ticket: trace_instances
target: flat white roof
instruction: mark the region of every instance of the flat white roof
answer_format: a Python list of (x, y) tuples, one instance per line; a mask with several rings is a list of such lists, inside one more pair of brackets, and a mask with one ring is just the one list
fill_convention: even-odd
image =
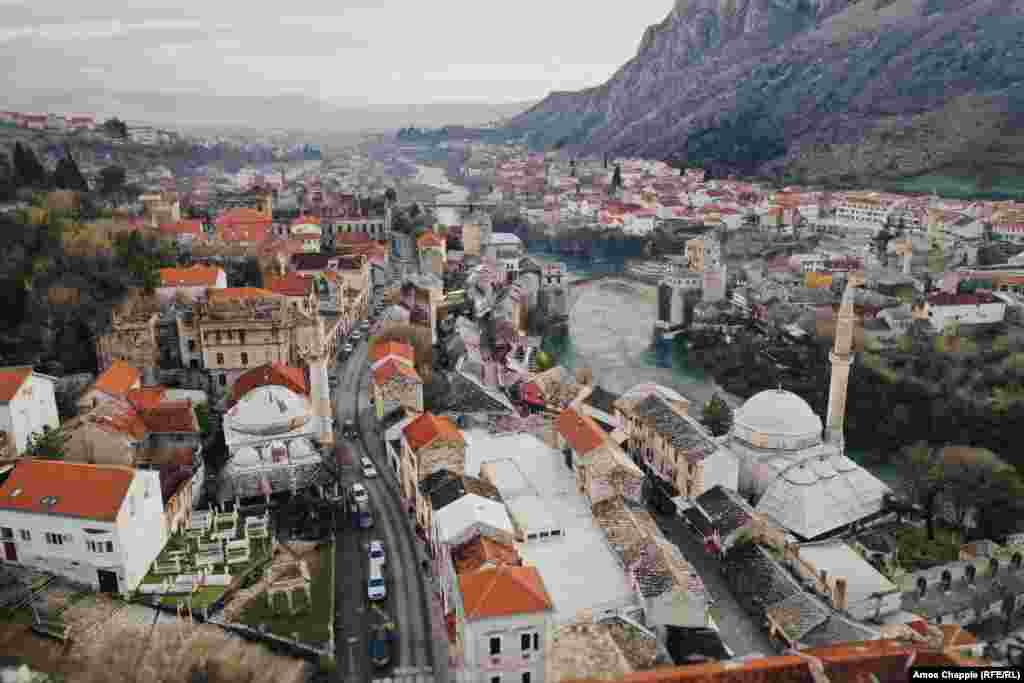
[(828, 541), (820, 543), (801, 544), (799, 548), (800, 556), (812, 564), (819, 570), (825, 569), (831, 577), (845, 577), (847, 581), (847, 597), (850, 604), (864, 600), (876, 593), (883, 593), (898, 590), (896, 585), (879, 572), (849, 545), (841, 541)]
[(578, 491), (574, 474), (565, 464), (563, 456), (530, 434), (494, 436), (483, 430), (474, 429), (467, 433), (466, 475), (479, 476), (481, 465), (489, 463), (497, 486), (512, 516), (528, 520), (527, 524), (550, 525), (563, 531), (559, 537), (516, 544), (524, 561), (537, 567), (552, 599), (559, 620), (571, 619), (582, 609), (619, 607), (636, 602), (617, 557), (610, 548), (603, 532), (593, 519), (588, 502)]
[(492, 234), (488, 243), (494, 245), (505, 244), (510, 244), (521, 245), (522, 241), (518, 236), (513, 233), (499, 233), (492, 233)]
[(474, 494), (467, 494), (435, 512), (434, 517), (442, 542), (451, 542), (461, 536), (466, 529), (476, 524), (482, 524), (512, 534), (514, 531), (510, 517), (504, 505), (496, 501)]

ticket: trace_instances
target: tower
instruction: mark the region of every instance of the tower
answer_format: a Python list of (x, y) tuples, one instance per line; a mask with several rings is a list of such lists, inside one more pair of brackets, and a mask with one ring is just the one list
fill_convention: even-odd
[(329, 351), (318, 330), (314, 343), (302, 349), (302, 356), (309, 369), (309, 375), (313, 412), (319, 423), (318, 439), (323, 446), (329, 450), (334, 443), (333, 426), (333, 420), (327, 364)]
[(831, 374), (826, 429), (826, 440), (839, 446), (840, 450), (844, 450), (844, 423), (849, 374), (853, 361), (853, 347), (856, 318), (854, 306), (855, 298), (855, 288), (863, 286), (865, 277), (858, 271), (849, 274), (849, 279), (843, 295), (836, 323), (834, 347), (830, 354)]

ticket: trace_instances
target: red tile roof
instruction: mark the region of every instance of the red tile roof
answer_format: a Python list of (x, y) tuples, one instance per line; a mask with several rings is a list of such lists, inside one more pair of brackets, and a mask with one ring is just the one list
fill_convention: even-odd
[(277, 294), (293, 297), (303, 297), (308, 296), (313, 292), (314, 282), (313, 278), (309, 277), (304, 277), (296, 273), (289, 273), (282, 277), (272, 277), (268, 279), (267, 289)]
[(112, 365), (96, 379), (94, 388), (112, 396), (121, 397), (126, 397), (128, 392), (136, 383), (141, 381), (141, 374), (138, 369), (122, 361), (114, 361)]
[(197, 265), (187, 268), (164, 268), (160, 270), (161, 285), (165, 287), (178, 286), (196, 286), (215, 287), (219, 277), (224, 271), (218, 267)]
[(162, 401), (166, 393), (166, 387), (160, 386), (154, 386), (128, 390), (126, 398), (130, 404), (138, 410), (142, 411), (156, 408)]
[(417, 244), (420, 248), (427, 247), (434, 247), (443, 246), (445, 242), (444, 238), (432, 232), (426, 232), (417, 239)]
[[(10, 475), (0, 488), (0, 509), (16, 510), (41, 514), (52, 514), (104, 521), (115, 521), (134, 476), (134, 470), (129, 467), (24, 459), (17, 463)], [(45, 497), (53, 497), (51, 504), (42, 502)]]
[(439, 438), (443, 438), (465, 444), (464, 438), (461, 433), (450, 419), (427, 412), (421, 415), (405, 427), (403, 431), (411, 449), (415, 452), (428, 445)]
[(371, 349), (369, 354), (371, 362), (377, 362), (389, 356), (396, 356), (414, 363), (414, 350), (411, 345), (403, 342), (393, 341), (378, 341)]
[(503, 565), (522, 565), (522, 559), (514, 545), (501, 542), (479, 534), (471, 540), (453, 549), (452, 554), (453, 563), (458, 574), (464, 574), (479, 570), (484, 564)]
[(236, 402), (250, 391), (258, 387), (271, 385), (282, 386), (299, 394), (306, 395), (310, 394), (304, 370), (279, 363), (275, 363), (254, 368), (243, 374), (236, 380), (232, 390), (232, 403)]
[(25, 381), (32, 372), (32, 367), (27, 366), (25, 367), (13, 367), (0, 369), (0, 403), (9, 403), (14, 397)]
[(401, 376), (411, 380), (422, 382), (421, 378), (415, 370), (407, 365), (399, 362), (393, 359), (389, 359), (374, 370), (374, 383), (378, 385), (384, 384), (397, 376)]
[(219, 235), (222, 241), (229, 243), (241, 242), (246, 243), (262, 243), (266, 241), (270, 235), (271, 223), (269, 220), (264, 223), (227, 223), (222, 225), (218, 225)]
[(270, 224), (272, 221), (266, 214), (251, 208), (246, 208), (242, 207), (229, 210), (221, 214), (215, 221), (218, 226), (226, 225), (247, 224)]
[(572, 408), (567, 408), (557, 417), (555, 425), (557, 431), (569, 444), (572, 449), (578, 454), (583, 455), (601, 446), (605, 440), (605, 433), (592, 418), (586, 415), (582, 415)]
[(459, 584), (463, 599), (465, 614), (467, 619), (483, 619), (544, 611), (552, 609), (552, 603), (539, 572), (535, 567), (501, 565), (494, 568), (459, 575)]
[(366, 233), (358, 232), (353, 232), (349, 233), (338, 233), (335, 237), (335, 245), (358, 245), (367, 244), (372, 242), (370, 235)]
[(320, 217), (313, 215), (304, 215), (296, 218), (292, 220), (291, 224), (292, 226), (309, 224), (314, 225), (320, 225)]
[(181, 401), (165, 402), (151, 409), (144, 411), (141, 416), (148, 431), (152, 433), (197, 433), (200, 429), (191, 402), (187, 400)]

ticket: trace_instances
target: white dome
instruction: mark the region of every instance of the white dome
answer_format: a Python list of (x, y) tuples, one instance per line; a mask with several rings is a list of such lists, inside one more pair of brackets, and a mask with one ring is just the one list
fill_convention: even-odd
[(734, 435), (754, 447), (773, 449), (801, 449), (820, 443), (823, 426), (821, 420), (804, 400), (794, 393), (782, 390), (768, 390), (757, 394), (744, 403), (734, 416)]
[(282, 386), (270, 385), (256, 388), (249, 392), (231, 408), (225, 416), (225, 422), (230, 429), (248, 435), (265, 435), (282, 434), (300, 428), (310, 420), (310, 407), (308, 399)]

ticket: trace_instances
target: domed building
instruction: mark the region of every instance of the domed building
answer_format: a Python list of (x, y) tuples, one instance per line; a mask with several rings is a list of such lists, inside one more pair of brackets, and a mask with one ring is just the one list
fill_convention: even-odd
[(885, 484), (844, 455), (844, 447), (840, 442), (823, 440), (823, 422), (801, 397), (781, 389), (760, 392), (751, 398), (734, 414), (734, 424), (724, 443), (740, 462), (739, 491), (753, 500), (756, 510), (803, 540), (816, 539), (878, 515), (884, 510), (884, 496), (891, 491)]
[(318, 446), (321, 436), (330, 426), (320, 424), (332, 418), (317, 416), (304, 373), (301, 369), (276, 364), (256, 368), (239, 378), (235, 386), (235, 402), (223, 417), (223, 428), (229, 459), (222, 471), (218, 497), (221, 502), (267, 496), (280, 492), (297, 490), (328, 483)]

